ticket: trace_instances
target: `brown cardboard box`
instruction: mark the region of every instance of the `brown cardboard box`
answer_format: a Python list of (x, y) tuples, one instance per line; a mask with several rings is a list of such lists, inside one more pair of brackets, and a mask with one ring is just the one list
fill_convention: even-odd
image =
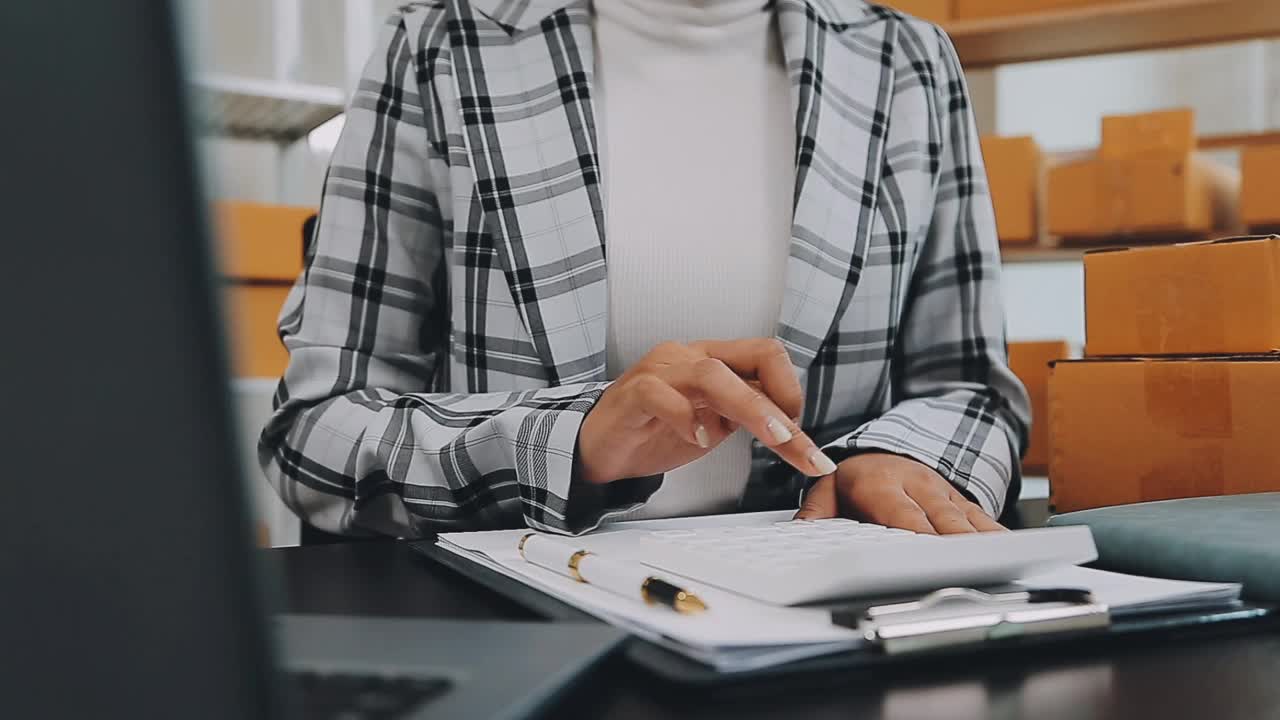
[(1243, 180), (1241, 202), (1241, 219), (1247, 227), (1269, 231), (1280, 229), (1280, 145), (1245, 148), (1242, 154), (1242, 166)]
[(1280, 237), (1254, 237), (1175, 245), (1089, 252), (1084, 255), (1086, 334), (1086, 354), (1090, 356), (1253, 353), (1280, 351)]
[(1214, 227), (1211, 161), (1195, 153), (1165, 150), (1151, 150), (1113, 160), (1104, 158), (1104, 172), (1117, 173), (1107, 178), (1106, 189), (1127, 200), (1126, 204), (1119, 207), (1117, 229), (1121, 234), (1132, 233), (1143, 234), (1166, 233), (1175, 235), (1208, 233)]
[(277, 317), (291, 284), (301, 272), (303, 263), (302, 227), (306, 219), (315, 212), (314, 208), (271, 205), (243, 202), (217, 202), (214, 207), (223, 275), (231, 280), (225, 290), (227, 316), (233, 368), (237, 375), (253, 377), (280, 377), (287, 363), (287, 353), (278, 338), (276, 330)]
[(1275, 429), (1280, 421), (1280, 358), (1238, 356), (1213, 358), (1084, 360), (1056, 362), (1049, 382), (1051, 502), (1057, 512), (1172, 498), (1280, 490), (1280, 453), (1276, 449)]
[(1096, 157), (1057, 165), (1048, 172), (1048, 233), (1062, 237), (1085, 239), (1110, 238), (1129, 235), (1155, 235), (1191, 236), (1207, 234), (1217, 227), (1233, 233), (1238, 225), (1236, 209), (1230, 199), (1239, 183), (1201, 154), (1167, 150), (1150, 150), (1137, 154), (1114, 158)]
[(292, 281), (298, 277), (302, 267), (302, 227), (305, 220), (315, 212), (315, 208), (272, 205), (242, 202), (217, 202), (214, 208), (223, 274), (229, 277), (242, 279)]
[(1192, 109), (1175, 109), (1130, 115), (1105, 116), (1102, 121), (1102, 133), (1101, 156), (1105, 158), (1119, 158), (1154, 151), (1171, 151), (1176, 154), (1187, 154), (1195, 151), (1197, 147), (1195, 113)]
[(1036, 244), (1041, 235), (1041, 209), (1045, 183), (1043, 156), (1033, 137), (1006, 137), (984, 136), (981, 142), (991, 195), (994, 205), (1000, 243), (1010, 245)]
[(1042, 341), (1038, 342), (1014, 342), (1009, 344), (1009, 360), (1011, 368), (1025, 386), (1031, 399), (1032, 421), (1029, 447), (1023, 458), (1023, 473), (1041, 475), (1048, 470), (1048, 382), (1051, 362), (1070, 357), (1070, 347), (1066, 341)]
[(1098, 187), (1102, 180), (1102, 164), (1095, 158), (1089, 158), (1052, 165), (1047, 174), (1047, 229), (1050, 234), (1062, 237), (1079, 238), (1098, 236), (1104, 234), (1106, 224), (1102, 218), (1102, 209), (1099, 204), (1102, 197)]
[(1239, 175), (1196, 152), (1195, 113), (1190, 108), (1102, 118), (1102, 145), (1096, 157), (1075, 160), (1050, 169), (1048, 179), (1048, 233), (1071, 239), (1110, 239), (1131, 235), (1186, 237), (1203, 236), (1215, 230), (1226, 233), (1242, 231), (1239, 212)]
[(955, 0), (954, 17), (958, 19), (975, 19), (1019, 15), (1040, 12), (1083, 8), (1093, 6), (1123, 4), (1134, 0)]
[(243, 377), (281, 377), (286, 366), (288, 355), (277, 334), (276, 326), (279, 313), (289, 290), (287, 285), (278, 286), (234, 284), (226, 287), (226, 309), (234, 374)]
[(882, 4), (897, 9), (910, 15), (936, 23), (944, 23), (952, 18), (952, 0), (888, 0)]

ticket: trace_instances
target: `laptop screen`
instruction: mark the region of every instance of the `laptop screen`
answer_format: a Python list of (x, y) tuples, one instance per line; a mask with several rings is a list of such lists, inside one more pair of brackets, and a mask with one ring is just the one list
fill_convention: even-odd
[(3, 476), (0, 632), (7, 717), (117, 717), (231, 718), (265, 717), (270, 711), (268, 648), (253, 564), (243, 484), (230, 431), (225, 366), (212, 287), (208, 240), (188, 125), (175, 13), (165, 0), (110, 2), (14, 2), (0, 4), (0, 58), (6, 71), (0, 204), (4, 209), (4, 271), (0, 275)]

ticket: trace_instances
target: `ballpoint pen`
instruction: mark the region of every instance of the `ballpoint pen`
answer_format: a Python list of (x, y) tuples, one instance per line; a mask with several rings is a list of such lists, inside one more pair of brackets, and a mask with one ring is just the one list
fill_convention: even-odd
[(697, 595), (674, 584), (655, 576), (650, 569), (638, 563), (608, 558), (580, 548), (561, 538), (538, 533), (528, 533), (520, 538), (518, 549), (523, 559), (533, 564), (622, 596), (637, 597), (649, 604), (663, 605), (683, 614), (690, 614), (705, 611), (708, 607)]

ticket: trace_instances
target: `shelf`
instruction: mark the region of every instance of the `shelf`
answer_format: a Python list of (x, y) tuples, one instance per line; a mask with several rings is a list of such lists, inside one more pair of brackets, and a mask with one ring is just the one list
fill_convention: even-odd
[(987, 19), (954, 21), (946, 25), (966, 69), (986, 68), (1006, 64), (1077, 57), (1120, 52), (1190, 46), (1280, 36), (1280, 3), (1275, 0), (1134, 0), (1128, 3)]
[(1006, 264), (1066, 262), (1079, 262), (1085, 253), (1097, 250), (1108, 249), (1158, 246), (1204, 239), (1196, 237), (1182, 237), (1159, 240), (1136, 238), (1131, 241), (1115, 240), (1095, 243), (1084, 243), (1055, 247), (1043, 247), (1031, 246), (1027, 247), (1001, 246), (1002, 261)]
[(1247, 133), (1204, 136), (1198, 139), (1198, 147), (1203, 150), (1229, 149), (1262, 146), (1280, 145), (1280, 131), (1267, 131), (1256, 133)]
[[(1222, 134), (1200, 136), (1196, 142), (1198, 149), (1207, 151), (1239, 149), (1280, 145), (1280, 130), (1266, 130), (1268, 131)], [(1044, 151), (1047, 159), (1051, 164), (1064, 163), (1096, 157), (1098, 151), (1096, 147), (1087, 149), (1053, 150)]]
[(1044, 263), (1061, 262), (1079, 262), (1087, 252), (1108, 249), (1154, 247), (1206, 240), (1233, 234), (1227, 231), (1215, 231), (1204, 235), (1187, 235), (1171, 237), (1151, 237), (1137, 236), (1127, 241), (1123, 239), (1112, 239), (1094, 243), (1078, 240), (1071, 244), (1055, 247), (1025, 246), (1001, 246), (1001, 256), (1004, 264)]
[(310, 131), (344, 111), (345, 95), (339, 88), (278, 82), (218, 75), (206, 75), (197, 78), (193, 84), (197, 99), (198, 119), (202, 130), (206, 133), (245, 139), (291, 142), (306, 136)]
[(1084, 253), (1089, 250), (1096, 249), (1092, 246), (1088, 247), (1068, 247), (1062, 248), (1040, 247), (1009, 247), (1001, 246), (1002, 263), (1009, 264), (1067, 262), (1080, 261)]

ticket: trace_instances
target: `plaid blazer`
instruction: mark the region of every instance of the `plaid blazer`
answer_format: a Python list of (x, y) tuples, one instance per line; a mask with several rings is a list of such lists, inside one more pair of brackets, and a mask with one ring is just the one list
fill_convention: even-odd
[[(305, 268), (282, 310), (279, 331), (291, 357), (258, 449), (266, 475), (284, 500), (313, 526), (334, 532), (412, 535), (447, 529), (519, 526), (578, 533), (647, 500), (662, 478), (640, 478), (598, 487), (575, 484), (571, 472), (579, 424), (605, 389), (606, 289), (600, 171), (593, 102), (593, 37), (589, 0), (432, 0), (408, 6), (392, 17), (356, 91), (326, 179), (317, 229)], [(835, 460), (873, 448), (909, 456), (931, 467), (995, 516), (1019, 483), (1018, 460), (1029, 422), (1027, 394), (1007, 367), (995, 224), (965, 84), (951, 42), (936, 26), (858, 0), (775, 0), (796, 123), (794, 221), (778, 335), (790, 352), (807, 393), (802, 425)], [(795, 507), (806, 482), (757, 444), (741, 508)]]

